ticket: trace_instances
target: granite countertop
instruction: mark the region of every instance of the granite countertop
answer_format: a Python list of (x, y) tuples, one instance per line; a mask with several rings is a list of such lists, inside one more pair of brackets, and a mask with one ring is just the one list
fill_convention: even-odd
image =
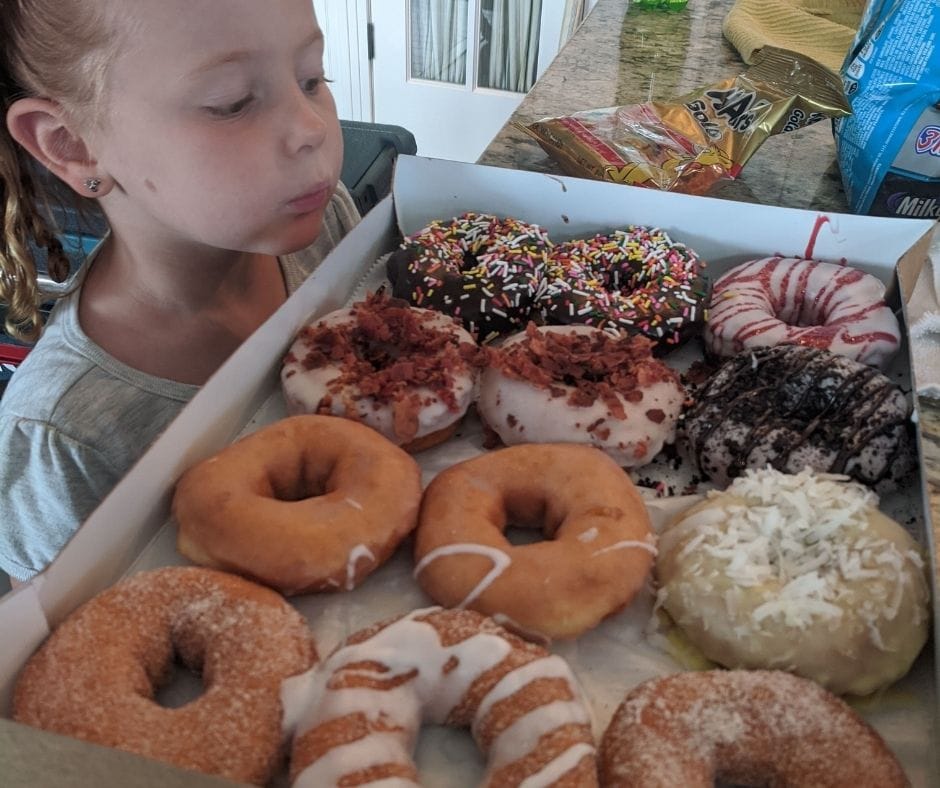
[[(561, 170), (533, 139), (513, 125), (584, 110), (674, 97), (740, 72), (746, 67), (737, 52), (722, 35), (721, 22), (734, 0), (690, 0), (684, 12), (670, 13), (629, 8), (630, 0), (599, 0), (593, 10), (479, 158), (481, 164), (561, 174)], [(726, 199), (799, 208), (846, 212), (848, 208), (837, 165), (830, 123), (822, 122), (798, 131), (769, 138), (751, 158), (737, 181), (724, 183), (710, 195)], [(921, 397), (918, 402), (924, 461), (934, 532), (934, 545), (940, 544), (940, 401)]]

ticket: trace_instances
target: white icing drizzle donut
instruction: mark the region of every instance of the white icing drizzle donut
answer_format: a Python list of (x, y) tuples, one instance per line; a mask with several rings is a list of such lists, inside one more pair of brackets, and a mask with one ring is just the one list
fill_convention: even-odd
[(869, 365), (884, 367), (899, 350), (900, 332), (897, 319), (884, 302), (885, 285), (875, 277), (849, 266), (795, 258), (769, 257), (748, 262), (731, 269), (716, 281), (713, 287), (704, 337), (709, 350), (720, 356), (731, 356), (746, 349), (784, 344), (797, 344), (829, 350)]
[(417, 578), (424, 568), (440, 557), (454, 555), (480, 555), (490, 558), (493, 563), (493, 567), (455, 608), (464, 609), (480, 596), (512, 563), (511, 559), (504, 551), (486, 545), (471, 543), (455, 543), (433, 549), (418, 561), (413, 571), (413, 576)]
[(294, 788), (318, 788), (345, 780), (352, 784), (416, 786), (418, 777), (411, 753), (421, 722), (468, 727), (487, 759), (486, 785), (548, 787), (565, 778), (568, 784), (596, 786), (596, 769), (591, 717), (576, 680), (563, 659), (498, 627), (492, 620), (475, 612), (428, 608), (370, 628), (353, 636), (317, 669), (285, 682), (281, 690), (286, 719), (295, 732), (290, 774)]
[(706, 500), (681, 514), (660, 536), (656, 573), (660, 588), (657, 601), (707, 657), (729, 668), (779, 668), (812, 679), (836, 693), (869, 694), (906, 674), (925, 642), (929, 626), (928, 591), (921, 551), (902, 526), (878, 511), (876, 494), (842, 476), (804, 471), (793, 476), (767, 468), (736, 478), (725, 492), (711, 492)]

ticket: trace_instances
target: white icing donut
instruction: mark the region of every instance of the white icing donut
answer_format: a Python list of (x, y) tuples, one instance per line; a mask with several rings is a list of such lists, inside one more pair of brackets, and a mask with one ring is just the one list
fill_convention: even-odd
[(731, 269), (716, 281), (713, 287), (704, 337), (709, 350), (721, 356), (731, 356), (745, 349), (783, 344), (797, 344), (826, 349), (872, 366), (884, 367), (899, 350), (900, 333), (897, 319), (884, 302), (885, 288), (881, 280), (852, 267), (796, 258), (770, 257), (748, 262)]
[[(460, 345), (477, 346), (470, 334), (449, 317), (435, 311), (406, 306), (403, 302), (377, 296), (328, 314), (297, 336), (287, 355), (281, 373), (282, 387), (290, 414), (316, 413), (340, 416), (365, 423), (396, 444), (412, 450), (434, 444), (434, 436), (446, 437), (464, 415), (475, 394), (476, 369), (460, 355)], [(333, 350), (337, 334), (347, 346), (342, 353)], [(425, 365), (419, 369), (413, 362)]]
[[(525, 443), (578, 443), (592, 445), (604, 451), (622, 467), (639, 467), (651, 461), (664, 445), (675, 440), (676, 424), (685, 396), (677, 375), (668, 366), (652, 357), (647, 340), (640, 337), (617, 337), (591, 326), (534, 326), (507, 339), (495, 353), (514, 352), (514, 346), (531, 348), (529, 361), (539, 368), (540, 383), (527, 375), (512, 375), (499, 363), (489, 366), (481, 376), (477, 408), (484, 421), (507, 446)], [(541, 343), (552, 336), (577, 337), (583, 345), (572, 358), (568, 368), (584, 374), (585, 383), (573, 384), (552, 376), (557, 370), (550, 367), (568, 352), (564, 346), (548, 346), (543, 350)], [(586, 390), (627, 375), (634, 376), (636, 385), (626, 395), (611, 385), (605, 397), (594, 392), (581, 396)], [(620, 364), (613, 361), (615, 352), (623, 346), (632, 347), (630, 363)], [(584, 361), (589, 357), (599, 361), (598, 370), (588, 370)]]
[(926, 640), (928, 629), (928, 593), (921, 551), (903, 527), (877, 510), (877, 496), (858, 483), (844, 483), (846, 477), (805, 471), (791, 476), (768, 468), (735, 479), (726, 492), (716, 492), (678, 517), (661, 535), (656, 570), (659, 585), (658, 602), (708, 658), (730, 668), (777, 668), (812, 679), (836, 693), (869, 694), (906, 674)]
[(295, 728), (290, 773), (294, 788), (360, 784), (418, 786), (412, 751), (422, 722), (468, 727), (487, 759), (487, 786), (550, 786), (564, 779), (566, 785), (597, 786), (591, 715), (572, 672), (564, 660), (499, 628), (493, 621), (476, 612), (428, 608), (356, 633), (316, 670), (287, 680), (281, 688), (288, 728)]

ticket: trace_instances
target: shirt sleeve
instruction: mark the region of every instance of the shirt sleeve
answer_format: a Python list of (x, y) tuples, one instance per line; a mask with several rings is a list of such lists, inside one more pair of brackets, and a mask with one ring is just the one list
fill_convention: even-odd
[(96, 450), (72, 439), (44, 422), (10, 416), (0, 417), (0, 456), (5, 457), (0, 469), (0, 567), (16, 580), (27, 580), (40, 571), (59, 553), (79, 526), (118, 481), (117, 475)]

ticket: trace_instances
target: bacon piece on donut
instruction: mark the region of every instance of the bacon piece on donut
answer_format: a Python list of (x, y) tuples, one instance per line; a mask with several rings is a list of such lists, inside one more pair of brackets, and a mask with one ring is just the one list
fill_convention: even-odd
[[(529, 444), (499, 450), (459, 463), (438, 474), (425, 492), (415, 544), (416, 576), (423, 589), (436, 601), (449, 607), (470, 608), (493, 616), (502, 624), (528, 637), (544, 639), (575, 637), (597, 625), (601, 620), (629, 605), (648, 577), (656, 550), (646, 507), (627, 474), (603, 453), (591, 447), (567, 444)], [(509, 524), (540, 529), (546, 540), (526, 545), (511, 545), (504, 533)]]
[(718, 279), (713, 288), (705, 334), (706, 348), (719, 356), (730, 356), (748, 349), (785, 344), (800, 345), (824, 349), (863, 363), (884, 368), (896, 354), (900, 346), (900, 332), (897, 319), (885, 302), (885, 286), (878, 278), (851, 267), (805, 259), (771, 257), (752, 261), (733, 268)]
[(490, 364), (481, 377), (477, 409), (487, 426), (507, 445), (536, 442), (585, 443), (602, 449), (624, 468), (645, 465), (668, 443), (675, 441), (676, 425), (686, 395), (676, 372), (651, 355), (651, 341), (639, 336), (617, 336), (588, 326), (535, 326), (530, 323), (525, 332), (508, 338), (498, 347), (490, 348)]
[(710, 671), (681, 673), (650, 680), (632, 690), (618, 708), (602, 740), (600, 755), (600, 783), (608, 788), (712, 788), (717, 782), (746, 785), (809, 786), (816, 788), (906, 788), (909, 784), (899, 763), (877, 732), (844, 702), (811, 681), (778, 671)]
[[(13, 719), (32, 726), (240, 782), (266, 784), (279, 762), (284, 734), (280, 690), (282, 680), (307, 670), (317, 658), (312, 637), (304, 619), (275, 592), (233, 575), (195, 567), (170, 567), (137, 574), (100, 593), (66, 618), (27, 663), (17, 680), (13, 702)], [(154, 700), (156, 690), (172, 663), (175, 654), (190, 668), (201, 672), (205, 691), (200, 696), (178, 708), (163, 707)]]
[(487, 759), (486, 786), (574, 786), (592, 788), (598, 784), (590, 713), (567, 662), (539, 646), (521, 640), (478, 613), (430, 608), (355, 633), (316, 670), (285, 682), (283, 693), (288, 716), (296, 723), (291, 761), (292, 788), (317, 788), (340, 785), (418, 785), (418, 773), (411, 756), (421, 722), (468, 728)]

